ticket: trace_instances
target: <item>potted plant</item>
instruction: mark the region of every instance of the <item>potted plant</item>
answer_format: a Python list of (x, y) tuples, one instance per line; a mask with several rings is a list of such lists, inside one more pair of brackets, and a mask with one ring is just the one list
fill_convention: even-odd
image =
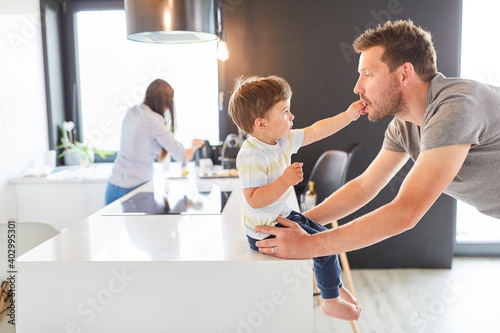
[(107, 155), (114, 154), (111, 152), (103, 151), (96, 148), (89, 147), (88, 144), (84, 144), (78, 141), (73, 139), (72, 131), (73, 131), (75, 124), (71, 121), (67, 121), (69, 122), (64, 122), (61, 131), (61, 144), (56, 148), (60, 149), (63, 148), (64, 150), (57, 157), (64, 157), (65, 165), (79, 165), (88, 166), (93, 163), (95, 158), (95, 154), (98, 154), (101, 158), (106, 159)]

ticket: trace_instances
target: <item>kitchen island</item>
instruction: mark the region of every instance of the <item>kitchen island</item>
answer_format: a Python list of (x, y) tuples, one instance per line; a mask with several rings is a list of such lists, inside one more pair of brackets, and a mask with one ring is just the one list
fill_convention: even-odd
[[(313, 327), (312, 260), (284, 260), (264, 255), (249, 249), (241, 224), (243, 196), (238, 178), (202, 178), (192, 175), (148, 183), (64, 231), (58, 235), (18, 258), (18, 291), (16, 297), (17, 332), (183, 332), (311, 332)], [(168, 214), (149, 214), (142, 212), (125, 212), (125, 203), (140, 192), (154, 193), (154, 198), (161, 198), (165, 188), (169, 193), (179, 189), (188, 192), (194, 189), (202, 193), (216, 193), (212, 198), (218, 198), (222, 192), (230, 192), (222, 212), (203, 212)]]

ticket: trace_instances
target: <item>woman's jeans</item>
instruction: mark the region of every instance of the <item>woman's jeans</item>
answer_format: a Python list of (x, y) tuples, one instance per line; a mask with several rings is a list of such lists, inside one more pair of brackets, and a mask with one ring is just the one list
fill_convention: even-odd
[(144, 184), (141, 184), (135, 187), (129, 188), (124, 188), (113, 185), (108, 182), (105, 194), (105, 204), (107, 205), (116, 200), (122, 197), (133, 190)]

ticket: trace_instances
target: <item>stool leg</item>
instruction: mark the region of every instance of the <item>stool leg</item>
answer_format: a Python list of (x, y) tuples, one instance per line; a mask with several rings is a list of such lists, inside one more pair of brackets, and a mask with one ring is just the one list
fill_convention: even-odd
[(316, 278), (314, 272), (313, 275), (313, 290), (314, 294), (320, 294), (315, 296), (318, 305), (321, 306), (322, 302), (322, 300), (321, 296), (320, 291), (317, 286), (317, 283)]
[(357, 295), (356, 294), (352, 277), (349, 264), (347, 257), (345, 253), (341, 253), (339, 254), (339, 258), (342, 268), (343, 272), (345, 276), (349, 290), (355, 297)]
[[(346, 253), (340, 253), (338, 254), (342, 269), (346, 279), (348, 287), (351, 293), (355, 296), (356, 296), (354, 285), (352, 278), (350, 267), (347, 257)], [(359, 333), (359, 330), (357, 326), (357, 322), (356, 321), (352, 321), (350, 322), (354, 333)], [(336, 220), (332, 222), (332, 227), (334, 228), (338, 227), (338, 223)]]
[(352, 321), (350, 322), (354, 333), (359, 333), (359, 330), (357, 326), (357, 322), (356, 321)]

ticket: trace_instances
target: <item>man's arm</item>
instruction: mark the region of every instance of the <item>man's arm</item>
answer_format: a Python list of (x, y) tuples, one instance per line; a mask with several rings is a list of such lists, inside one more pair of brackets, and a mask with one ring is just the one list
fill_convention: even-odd
[(354, 212), (372, 200), (389, 182), (404, 165), (410, 157), (406, 153), (396, 152), (382, 149), (374, 160), (366, 170), (359, 176), (346, 184), (314, 208), (303, 214), (316, 222), (322, 224), (326, 224), (332, 221), (340, 219)]
[(274, 246), (274, 252), (278, 257), (291, 258), (310, 258), (350, 251), (368, 246), (405, 231), (413, 228), (430, 207), (456, 176), (466, 158), (471, 145), (457, 145), (437, 148), (421, 152), (414, 166), (405, 179), (395, 199), (391, 202), (359, 218), (344, 225), (329, 231), (312, 235), (308, 235), (296, 225), (286, 220), (278, 221), (289, 228), (258, 227), (257, 231), (276, 235), (276, 239), (270, 239), (258, 242), (259, 250), (264, 253), (271, 254)]
[(311, 143), (318, 141), (331, 135), (337, 132), (349, 124), (349, 123), (358, 119), (361, 113), (362, 108), (366, 105), (363, 101), (356, 101), (345, 111), (333, 117), (328, 118), (320, 120), (316, 122), (312, 125), (304, 128), (304, 139), (302, 145), (303, 147)]

